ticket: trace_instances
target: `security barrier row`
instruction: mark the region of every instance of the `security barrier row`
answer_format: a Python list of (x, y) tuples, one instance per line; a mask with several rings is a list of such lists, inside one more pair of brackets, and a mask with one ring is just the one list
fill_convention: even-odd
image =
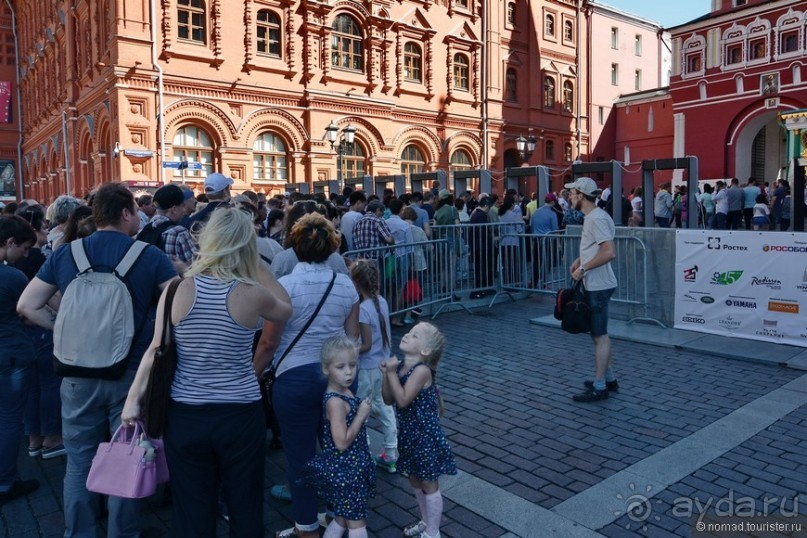
[[(515, 300), (534, 294), (552, 295), (570, 284), (569, 268), (579, 254), (581, 227), (576, 227), (545, 235), (523, 234), (523, 226), (513, 223), (465, 224), (449, 226), (431, 226), (433, 239), (429, 241), (346, 252), (346, 256), (353, 259), (362, 258), (374, 260), (379, 268), (381, 293), (387, 300), (393, 318), (412, 309), (426, 309), (434, 318), (447, 307), (491, 306), (503, 295)], [(633, 320), (641, 319), (661, 323), (647, 315), (648, 291), (648, 255), (646, 246), (640, 238), (617, 235), (614, 241), (617, 255), (612, 264), (619, 285), (612, 298), (613, 303), (629, 305)]]

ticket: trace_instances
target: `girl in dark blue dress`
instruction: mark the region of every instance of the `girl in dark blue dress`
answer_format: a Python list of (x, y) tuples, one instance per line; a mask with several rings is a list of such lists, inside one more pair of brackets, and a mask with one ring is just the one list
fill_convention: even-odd
[(408, 537), (439, 538), (443, 504), (438, 481), (440, 475), (457, 473), (453, 455), (438, 420), (441, 404), (435, 379), (436, 369), (445, 345), (445, 338), (435, 326), (428, 323), (418, 323), (402, 338), (399, 348), (404, 355), (404, 362), (393, 357), (382, 363), (381, 368), (384, 373), (382, 392), (385, 403), (395, 405), (398, 422), (399, 456), (397, 463), (397, 471), (407, 474), (414, 490), (421, 514), (421, 520), (406, 527), (403, 534)]
[(322, 370), (329, 381), (323, 400), (322, 451), (306, 464), (303, 479), (316, 489), (318, 495), (323, 498), (332, 506), (335, 517), (325, 531), (324, 538), (342, 538), (347, 528), (349, 538), (367, 538), (367, 533), (365, 521), (368, 509), (368, 499), (375, 495), (375, 466), (370, 454), (365, 424), (371, 410), (371, 400), (356, 398), (349, 389), (358, 375), (358, 345), (354, 340), (344, 336), (336, 336), (324, 341), (321, 353)]

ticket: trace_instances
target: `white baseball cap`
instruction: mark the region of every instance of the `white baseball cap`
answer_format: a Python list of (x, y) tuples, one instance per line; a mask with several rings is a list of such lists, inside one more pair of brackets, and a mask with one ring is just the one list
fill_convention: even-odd
[(602, 191), (597, 186), (595, 181), (591, 178), (587, 177), (579, 177), (574, 182), (565, 184), (565, 188), (570, 189), (574, 189), (586, 195), (593, 196), (598, 194)]
[(234, 183), (232, 179), (220, 173), (213, 173), (208, 175), (204, 183), (204, 189), (206, 193), (216, 193), (222, 191)]

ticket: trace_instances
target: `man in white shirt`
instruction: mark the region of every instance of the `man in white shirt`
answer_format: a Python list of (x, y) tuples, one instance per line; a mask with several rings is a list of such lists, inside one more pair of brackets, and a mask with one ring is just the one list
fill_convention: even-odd
[(353, 233), (353, 229), (357, 221), (362, 218), (366, 206), (367, 200), (366, 195), (361, 191), (352, 191), (349, 198), (350, 210), (342, 216), (340, 227), (340, 231), (345, 238), (347, 243), (348, 250), (354, 250)]
[(593, 179), (586, 177), (580, 177), (575, 181), (564, 186), (571, 191), (570, 200), (573, 207), (585, 214), (580, 245), (580, 256), (571, 264), (570, 271), (573, 280), (582, 281), (586, 292), (586, 300), (591, 310), (591, 335), (595, 349), (595, 380), (583, 383), (587, 390), (573, 396), (575, 402), (592, 402), (607, 399), (610, 391), (618, 391), (618, 383), (612, 369), (611, 343), (607, 331), (609, 300), (617, 285), (616, 277), (611, 267), (611, 262), (616, 256), (614, 243), (615, 225), (610, 216), (596, 205), (599, 190)]

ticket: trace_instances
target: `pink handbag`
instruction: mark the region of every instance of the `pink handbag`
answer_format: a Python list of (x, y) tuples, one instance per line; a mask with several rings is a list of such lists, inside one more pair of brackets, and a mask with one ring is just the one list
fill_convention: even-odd
[(126, 428), (122, 425), (116, 430), (110, 442), (100, 444), (93, 460), (86, 484), (88, 490), (97, 493), (125, 498), (136, 499), (148, 497), (155, 493), (157, 484), (168, 481), (168, 471), (162, 439), (152, 440), (147, 436), (142, 422), (138, 421), (133, 429)]

